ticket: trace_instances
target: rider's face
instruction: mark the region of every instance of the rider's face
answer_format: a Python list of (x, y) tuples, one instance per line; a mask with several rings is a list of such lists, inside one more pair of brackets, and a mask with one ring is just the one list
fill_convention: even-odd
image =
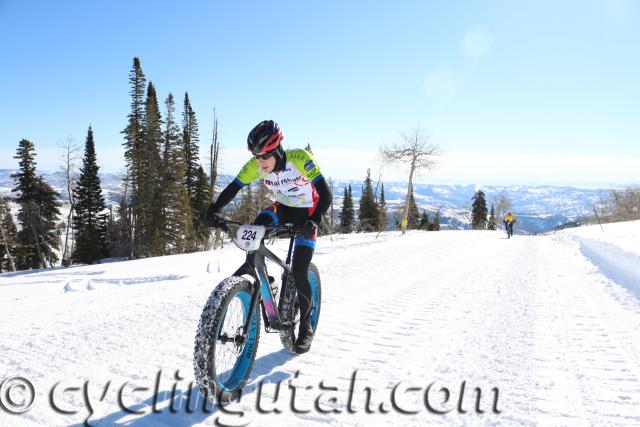
[(259, 157), (256, 159), (258, 163), (261, 168), (262, 172), (267, 173), (271, 173), (275, 167), (276, 161), (275, 156), (272, 155), (266, 159), (260, 158)]

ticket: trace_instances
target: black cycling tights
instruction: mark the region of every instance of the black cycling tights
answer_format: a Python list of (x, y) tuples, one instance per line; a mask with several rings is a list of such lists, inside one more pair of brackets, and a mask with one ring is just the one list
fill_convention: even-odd
[[(293, 251), (292, 264), (292, 270), (299, 297), (301, 319), (310, 314), (313, 308), (311, 304), (311, 288), (308, 279), (308, 268), (314, 253), (314, 249), (308, 246), (296, 244)], [(300, 228), (308, 218), (308, 208), (292, 208), (287, 206), (279, 205), (275, 213), (279, 220), (279, 224), (291, 223)], [(270, 213), (263, 212), (259, 213), (254, 222), (257, 225), (270, 225), (274, 224), (274, 216)]]

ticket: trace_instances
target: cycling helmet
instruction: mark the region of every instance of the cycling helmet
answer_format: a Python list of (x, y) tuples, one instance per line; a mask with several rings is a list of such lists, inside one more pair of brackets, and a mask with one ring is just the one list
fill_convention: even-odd
[(253, 128), (250, 132), (247, 139), (247, 148), (255, 155), (264, 154), (276, 150), (280, 145), (283, 138), (283, 134), (278, 125), (278, 124), (271, 120), (265, 120)]

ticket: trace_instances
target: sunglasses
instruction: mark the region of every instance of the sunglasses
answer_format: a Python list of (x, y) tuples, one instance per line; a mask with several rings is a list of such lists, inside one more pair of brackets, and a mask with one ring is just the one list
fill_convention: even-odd
[(257, 159), (266, 160), (273, 156), (275, 154), (272, 152), (268, 153), (262, 154), (254, 154), (254, 157)]

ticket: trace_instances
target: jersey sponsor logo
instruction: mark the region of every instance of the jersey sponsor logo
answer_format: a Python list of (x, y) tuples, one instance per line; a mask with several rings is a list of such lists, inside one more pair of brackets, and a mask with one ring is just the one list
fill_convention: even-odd
[(264, 184), (271, 187), (278, 187), (283, 186), (289, 184), (300, 186), (306, 185), (309, 181), (303, 176), (301, 175), (294, 178), (285, 178), (280, 180), (274, 181), (267, 179), (263, 179)]
[(310, 160), (306, 160), (304, 167), (305, 170), (308, 171), (309, 171), (315, 168), (315, 165), (313, 161), (309, 159)]

